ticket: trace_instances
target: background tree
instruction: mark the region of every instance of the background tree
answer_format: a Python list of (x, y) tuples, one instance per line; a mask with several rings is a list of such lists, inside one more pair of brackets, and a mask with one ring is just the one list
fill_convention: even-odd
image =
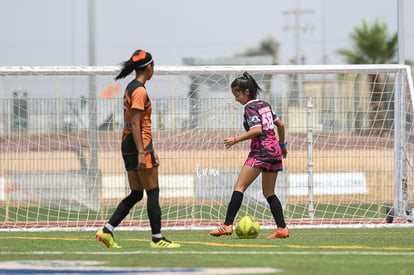
[[(272, 64), (277, 64), (278, 56), (280, 45), (280, 43), (274, 38), (270, 36), (260, 41), (258, 46), (254, 48), (250, 48), (241, 53), (236, 55), (237, 56), (271, 56), (273, 61)], [(266, 96), (268, 101), (270, 99), (270, 95), (272, 80), (272, 75), (264, 75), (263, 79), (265, 84), (264, 89), (264, 93)]]
[[(397, 52), (398, 40), (397, 33), (389, 36), (388, 31), (387, 24), (381, 21), (376, 20), (370, 25), (364, 19), (361, 27), (356, 27), (350, 35), (353, 45), (352, 49), (340, 49), (336, 52), (345, 57), (346, 62), (350, 64), (378, 64), (395, 63), (395, 57)], [(369, 74), (368, 78), (371, 93), (370, 98), (370, 112), (369, 112), (371, 124), (372, 134), (377, 135), (382, 135), (385, 124), (385, 115), (386, 103), (390, 100), (392, 95), (385, 92), (388, 80), (385, 75), (375, 74)]]
[(276, 64), (277, 62), (279, 49), (280, 47), (280, 43), (274, 38), (270, 36), (260, 41), (258, 47), (254, 48), (250, 48), (246, 50), (242, 53), (237, 55), (238, 56), (271, 56), (273, 60), (273, 63)]

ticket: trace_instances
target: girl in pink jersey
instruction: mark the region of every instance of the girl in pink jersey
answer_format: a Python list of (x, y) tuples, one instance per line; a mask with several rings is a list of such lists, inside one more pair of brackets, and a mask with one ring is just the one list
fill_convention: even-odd
[[(283, 170), (282, 160), (287, 154), (284, 125), (278, 116), (274, 114), (270, 105), (266, 102), (256, 98), (261, 89), (255, 80), (249, 73), (245, 72), (242, 76), (235, 79), (231, 85), (232, 92), (238, 102), (245, 106), (244, 115), (244, 127), (246, 132), (239, 136), (225, 138), (224, 143), (227, 149), (239, 142), (250, 139), (251, 140), (250, 151), (236, 183), (234, 189), (228, 208), (224, 224), (220, 225), (217, 229), (210, 232), (211, 236), (231, 235), (234, 220), (239, 209), (242, 203), (244, 193), (261, 172), (262, 174), (262, 192), (269, 204), (271, 212), (274, 218), (277, 228), (268, 238), (284, 238), (289, 237), (289, 232), (285, 222), (282, 206), (278, 198), (274, 192), (278, 172)], [(276, 125), (279, 141), (277, 138), (274, 129)]]

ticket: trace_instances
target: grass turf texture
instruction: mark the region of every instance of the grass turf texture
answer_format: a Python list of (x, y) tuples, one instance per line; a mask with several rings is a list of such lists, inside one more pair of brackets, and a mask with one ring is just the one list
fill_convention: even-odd
[(115, 239), (124, 248), (120, 249), (109, 249), (95, 239), (95, 232), (88, 231), (76, 232), (0, 232), (0, 261), (43, 260), (75, 260), (104, 261), (106, 266), (123, 267), (238, 267), (272, 267), (283, 270), (280, 274), (316, 274), (320, 275), (329, 274), (414, 274), (414, 228), (377, 228), (373, 229), (292, 229), (290, 239), (266, 239), (272, 230), (262, 230), (257, 239), (238, 239), (235, 234), (218, 238), (209, 236), (208, 231), (182, 231), (168, 230), (164, 231), (166, 237), (182, 244), (182, 249), (172, 249), (156, 250), (149, 248), (150, 233), (146, 231), (116, 231)]

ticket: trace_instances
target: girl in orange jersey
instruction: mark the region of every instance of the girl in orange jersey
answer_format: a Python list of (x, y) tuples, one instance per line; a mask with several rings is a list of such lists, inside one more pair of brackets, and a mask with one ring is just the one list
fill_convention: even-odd
[(136, 50), (130, 58), (123, 63), (122, 69), (116, 78), (116, 80), (124, 78), (134, 71), (136, 76), (128, 85), (125, 91), (124, 98), (124, 126), (121, 149), (128, 178), (131, 193), (121, 201), (109, 220), (96, 234), (97, 239), (110, 248), (121, 248), (113, 239), (113, 231), (127, 215), (132, 207), (142, 199), (144, 190), (147, 192), (147, 210), (151, 228), (152, 235), (151, 248), (178, 248), (181, 244), (174, 243), (166, 239), (161, 233), (161, 209), (159, 203), (158, 168), (159, 164), (158, 158), (153, 148), (151, 126), (151, 115), (152, 109), (145, 85), (146, 81), (150, 80), (154, 71), (154, 63), (151, 54), (143, 50)]

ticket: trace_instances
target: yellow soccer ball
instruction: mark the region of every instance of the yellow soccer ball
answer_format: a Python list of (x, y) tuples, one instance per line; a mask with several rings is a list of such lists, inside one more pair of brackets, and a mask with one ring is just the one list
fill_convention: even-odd
[(249, 216), (244, 216), (237, 222), (236, 227), (236, 232), (237, 236), (241, 239), (253, 239), (257, 237), (260, 231), (260, 225), (258, 221), (253, 217)]

